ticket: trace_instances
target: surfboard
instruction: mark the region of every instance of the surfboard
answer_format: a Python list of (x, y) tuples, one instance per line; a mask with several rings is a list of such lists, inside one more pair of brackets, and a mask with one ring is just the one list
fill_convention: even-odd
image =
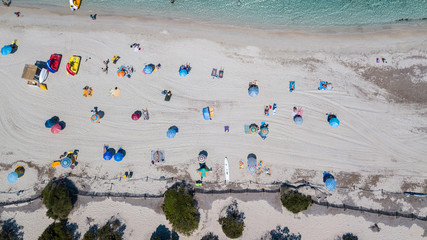
[(226, 182), (227, 184), (230, 180), (229, 175), (229, 165), (227, 157), (226, 156), (224, 162), (225, 176)]
[(273, 114), (274, 116), (277, 112), (277, 105), (278, 104), (274, 103), (272, 108)]

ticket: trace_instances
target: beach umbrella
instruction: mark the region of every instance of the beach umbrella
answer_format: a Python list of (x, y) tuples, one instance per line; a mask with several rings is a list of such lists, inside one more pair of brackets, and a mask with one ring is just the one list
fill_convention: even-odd
[(201, 164), (200, 168), (198, 169), (197, 170), (201, 176), (201, 178), (208, 176), (205, 174), (210, 171), (212, 171), (205, 165), (207, 164)]
[(294, 118), (294, 121), (296, 125), (302, 125), (303, 121), (302, 117), (300, 115), (296, 115)]
[(18, 175), (18, 179), (19, 178), (23, 176), (25, 172), (25, 168), (22, 166), (18, 166), (15, 170), (15, 171)]
[(18, 175), (15, 171), (8, 174), (8, 180), (11, 184), (12, 183), (16, 182), (18, 178)]
[(269, 132), (269, 129), (266, 127), (262, 127), (260, 130), (260, 135), (263, 136), (267, 136)]
[(200, 154), (198, 160), (200, 164), (201, 162), (201, 164), (206, 162), (207, 157), (203, 154)]
[(255, 124), (251, 124), (249, 127), (249, 129), (252, 134), (256, 134), (258, 131), (259, 130), (257, 125)]
[(167, 132), (167, 137), (170, 138), (174, 138), (176, 134), (178, 131), (177, 127), (170, 127)]
[(152, 64), (148, 64), (150, 65), (146, 65), (144, 69), (144, 73), (147, 74), (151, 74), (152, 73), (154, 69)]
[(1, 54), (3, 55), (7, 55), (11, 53), (12, 51), (12, 46), (10, 45), (5, 45), (1, 50)]
[(255, 85), (251, 86), (248, 90), (249, 96), (254, 97), (255, 97), (259, 94), (259, 90), (258, 86)]
[(134, 112), (131, 117), (133, 121), (134, 120), (135, 121), (139, 119), (141, 116), (138, 112)]
[(60, 163), (63, 168), (69, 168), (71, 166), (72, 162), (72, 160), (68, 157), (66, 157), (62, 159)]
[(51, 119), (50, 119), (45, 122), (45, 126), (46, 128), (50, 128), (56, 123), (52, 117)]
[(59, 133), (62, 129), (61, 125), (57, 123), (58, 124), (54, 124), (51, 128), (51, 132), (54, 134), (55, 134)]
[(334, 178), (328, 178), (325, 182), (325, 187), (330, 191), (334, 190), (336, 188), (337, 184)]
[(118, 151), (114, 156), (114, 160), (118, 162), (122, 161), (124, 157), (124, 154), (122, 152)]
[(117, 75), (120, 77), (124, 77), (125, 73), (123, 70), (121, 71), (119, 71)]
[(103, 155), (104, 160), (111, 160), (111, 158), (112, 158), (114, 154), (113, 155), (112, 151), (107, 150)]
[(340, 123), (340, 122), (335, 116), (333, 119), (332, 117), (329, 121), (329, 124), (333, 127), (338, 127)]
[(99, 119), (99, 115), (97, 114), (93, 114), (91, 117), (91, 121), (94, 122), (98, 121)]
[(179, 75), (182, 77), (185, 77), (188, 73), (186, 69), (182, 69), (179, 71)]

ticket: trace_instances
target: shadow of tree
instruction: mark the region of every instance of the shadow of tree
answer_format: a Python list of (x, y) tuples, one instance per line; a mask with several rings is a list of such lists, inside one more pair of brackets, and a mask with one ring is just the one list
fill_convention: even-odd
[(150, 240), (171, 240), (169, 239), (175, 240), (179, 240), (179, 238), (178, 234), (174, 231), (172, 229), (172, 233), (165, 225), (159, 225), (156, 230), (152, 235), (150, 238)]
[(10, 218), (5, 221), (0, 221), (1, 229), (0, 235), (0, 239), (4, 239), (7, 240), (11, 239), (16, 240), (23, 240), (23, 236), (24, 234), (22, 230), (23, 228), (24, 227), (17, 224), (15, 219)]
[(81, 238), (81, 233), (79, 232), (77, 232), (78, 226), (76, 223), (67, 223), (66, 227), (71, 235), (72, 236), (72, 240), (77, 240)]
[(207, 234), (200, 239), (203, 240), (219, 240), (219, 237), (216, 235), (215, 235), (211, 232)]

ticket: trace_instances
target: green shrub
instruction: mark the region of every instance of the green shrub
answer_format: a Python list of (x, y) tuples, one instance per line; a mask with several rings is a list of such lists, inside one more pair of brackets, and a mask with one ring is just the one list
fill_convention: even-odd
[(234, 200), (232, 204), (228, 206), (227, 210), (226, 215), (225, 217), (221, 217), (218, 221), (221, 225), (223, 231), (226, 236), (233, 239), (233, 238), (237, 238), (241, 236), (243, 232), (244, 228), (244, 214), (240, 212), (239, 211), (237, 207), (237, 202), (235, 201)]
[(199, 213), (196, 207), (196, 203), (192, 196), (183, 186), (178, 189), (170, 189), (165, 192), (164, 203), (162, 207), (163, 211), (165, 214), (166, 218), (170, 223), (174, 230), (185, 235), (190, 236), (194, 230), (198, 229), (199, 219)]
[(297, 192), (297, 191), (290, 190), (286, 190), (282, 193), (281, 198), (281, 200), (284, 207), (288, 210), (295, 214), (305, 210), (311, 205), (312, 201), (311, 197), (309, 196), (304, 196)]
[(72, 237), (69, 231), (66, 227), (66, 223), (64, 222), (59, 222), (57, 223), (53, 223), (46, 228), (42, 234), (38, 239), (41, 240), (68, 240), (72, 238)]
[(123, 236), (123, 229), (126, 227), (117, 219), (115, 220), (111, 220), (106, 223), (101, 229), (98, 229), (97, 226), (92, 227), (87, 231), (83, 237), (83, 240), (121, 240)]
[(212, 232), (211, 232), (207, 234), (200, 239), (202, 240), (219, 240), (218, 236), (213, 234)]
[(64, 220), (67, 219), (68, 215), (71, 211), (73, 207), (73, 201), (76, 201), (72, 198), (76, 198), (76, 196), (73, 191), (75, 191), (66, 183), (70, 183), (64, 179), (60, 180), (51, 180), (45, 188), (42, 193), (43, 198), (43, 202), (48, 210), (46, 214), (49, 217), (55, 219), (60, 219)]
[(5, 221), (0, 221), (0, 227), (1, 225), (0, 234), (0, 240), (22, 240), (23, 238), (23, 232), (21, 231), (23, 228), (23, 226), (21, 226), (17, 225), (15, 220), (13, 219), (9, 219)]
[(347, 233), (342, 236), (342, 240), (359, 240), (357, 239), (359, 238), (351, 233)]

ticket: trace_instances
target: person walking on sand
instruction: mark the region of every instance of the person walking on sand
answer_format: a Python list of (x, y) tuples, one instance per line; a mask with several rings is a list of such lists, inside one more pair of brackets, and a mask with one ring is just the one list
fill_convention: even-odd
[(14, 14), (18, 17), (20, 17), (20, 12), (14, 12)]

